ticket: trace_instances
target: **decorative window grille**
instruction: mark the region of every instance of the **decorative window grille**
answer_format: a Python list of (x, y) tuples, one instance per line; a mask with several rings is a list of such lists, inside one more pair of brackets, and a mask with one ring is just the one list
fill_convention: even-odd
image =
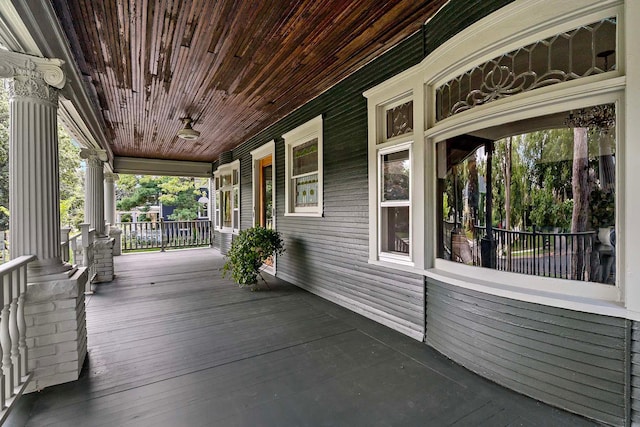
[(530, 91), (542, 87), (616, 70), (616, 18), (612, 17), (573, 29), (536, 42), (502, 55), (484, 63), (450, 80), (436, 89), (436, 120), (441, 120), (479, 105), (483, 105), (502, 98)]
[(386, 110), (386, 138), (389, 139), (409, 133), (413, 133), (413, 101), (409, 101)]

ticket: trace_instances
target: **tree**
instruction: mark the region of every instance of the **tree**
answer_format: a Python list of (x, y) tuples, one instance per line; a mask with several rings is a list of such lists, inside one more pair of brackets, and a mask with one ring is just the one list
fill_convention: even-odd
[(195, 220), (198, 216), (198, 198), (201, 194), (195, 186), (193, 178), (185, 177), (175, 177), (137, 176), (131, 175), (127, 177), (123, 176), (118, 182), (117, 186), (120, 199), (117, 204), (119, 210), (128, 211), (139, 207), (143, 212), (147, 212), (150, 207), (160, 203), (174, 207), (174, 212), (168, 218), (174, 220)]
[(83, 184), (84, 176), (81, 166), (81, 161), (79, 156), (80, 148), (74, 144), (69, 136), (62, 126), (58, 125), (59, 155), (59, 175), (60, 197), (60, 221), (63, 226), (69, 226), (77, 229), (84, 220), (84, 193)]
[[(585, 232), (587, 228), (589, 201), (588, 168), (588, 148), (587, 139), (588, 129), (583, 127), (578, 127), (573, 129), (574, 133), (573, 177), (572, 177), (573, 203), (573, 210), (571, 224), (571, 233)], [(572, 271), (572, 278), (581, 280), (583, 271), (585, 266), (584, 239), (577, 239), (577, 247), (571, 263)]]

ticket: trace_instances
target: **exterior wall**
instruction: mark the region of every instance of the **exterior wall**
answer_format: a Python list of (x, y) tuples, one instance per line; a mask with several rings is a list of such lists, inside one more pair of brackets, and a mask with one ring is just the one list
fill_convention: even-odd
[[(625, 423), (627, 407), (626, 396), (628, 354), (627, 339), (631, 326), (628, 320), (556, 308), (498, 297), (427, 279), (427, 344), (471, 370), (498, 383), (534, 398), (606, 423), (621, 425)], [(637, 324), (634, 336), (638, 339)], [(640, 368), (636, 360), (635, 371)]]
[[(367, 175), (367, 104), (361, 92), (420, 62), (424, 56), (423, 35), (418, 33), (325, 93), (234, 150), (233, 159), (241, 159), (241, 229), (251, 227), (253, 223), (252, 196), (251, 151), (272, 139), (276, 141), (276, 229), (284, 234), (286, 253), (277, 260), (277, 276), (422, 341), (424, 333), (424, 291), (422, 275), (392, 271), (368, 264), (368, 198)], [(324, 162), (324, 212), (321, 218), (285, 216), (284, 172), (284, 146), (282, 135), (320, 114), (323, 114)]]
[(441, 45), (454, 35), (476, 22), (493, 12), (515, 0), (452, 0), (439, 11), (425, 26), (425, 48), (426, 52), (431, 52)]
[(632, 423), (640, 425), (640, 322), (633, 322), (632, 332), (631, 355), (631, 409), (632, 407), (631, 417)]
[[(491, 380), (537, 399), (609, 424), (620, 425), (640, 422), (640, 325), (623, 318), (592, 314), (496, 296), (439, 282), (414, 273), (368, 264), (369, 229), (367, 159), (367, 104), (361, 93), (413, 66), (455, 34), (511, 1), (452, 0), (419, 33), (234, 150), (232, 159), (241, 161), (241, 229), (253, 226), (251, 151), (271, 140), (276, 140), (276, 227), (285, 239), (286, 253), (277, 260), (277, 276), (332, 301), (427, 343), (456, 362)], [(321, 218), (284, 215), (285, 151), (282, 135), (320, 114), (323, 118), (324, 160), (324, 210)], [(216, 245), (224, 249), (228, 243), (216, 232)]]

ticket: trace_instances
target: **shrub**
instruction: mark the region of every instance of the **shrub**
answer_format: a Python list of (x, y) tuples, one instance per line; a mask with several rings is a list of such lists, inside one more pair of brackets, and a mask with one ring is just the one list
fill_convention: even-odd
[(241, 286), (249, 286), (257, 284), (259, 274), (264, 282), (264, 279), (260, 273), (263, 262), (273, 255), (281, 255), (284, 251), (284, 246), (279, 232), (259, 226), (241, 231), (233, 240), (232, 244), (225, 258), (225, 263), (222, 269), (223, 277), (231, 277), (235, 282)]

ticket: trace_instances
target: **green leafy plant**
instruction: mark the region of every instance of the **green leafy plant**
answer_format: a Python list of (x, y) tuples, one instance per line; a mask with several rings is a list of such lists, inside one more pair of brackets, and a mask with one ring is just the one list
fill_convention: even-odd
[(284, 245), (280, 233), (274, 230), (259, 226), (241, 231), (233, 240), (231, 247), (227, 253), (222, 271), (223, 277), (231, 277), (240, 287), (256, 285), (259, 277), (266, 283), (260, 272), (263, 263), (270, 257), (276, 255), (281, 255), (284, 251)]

